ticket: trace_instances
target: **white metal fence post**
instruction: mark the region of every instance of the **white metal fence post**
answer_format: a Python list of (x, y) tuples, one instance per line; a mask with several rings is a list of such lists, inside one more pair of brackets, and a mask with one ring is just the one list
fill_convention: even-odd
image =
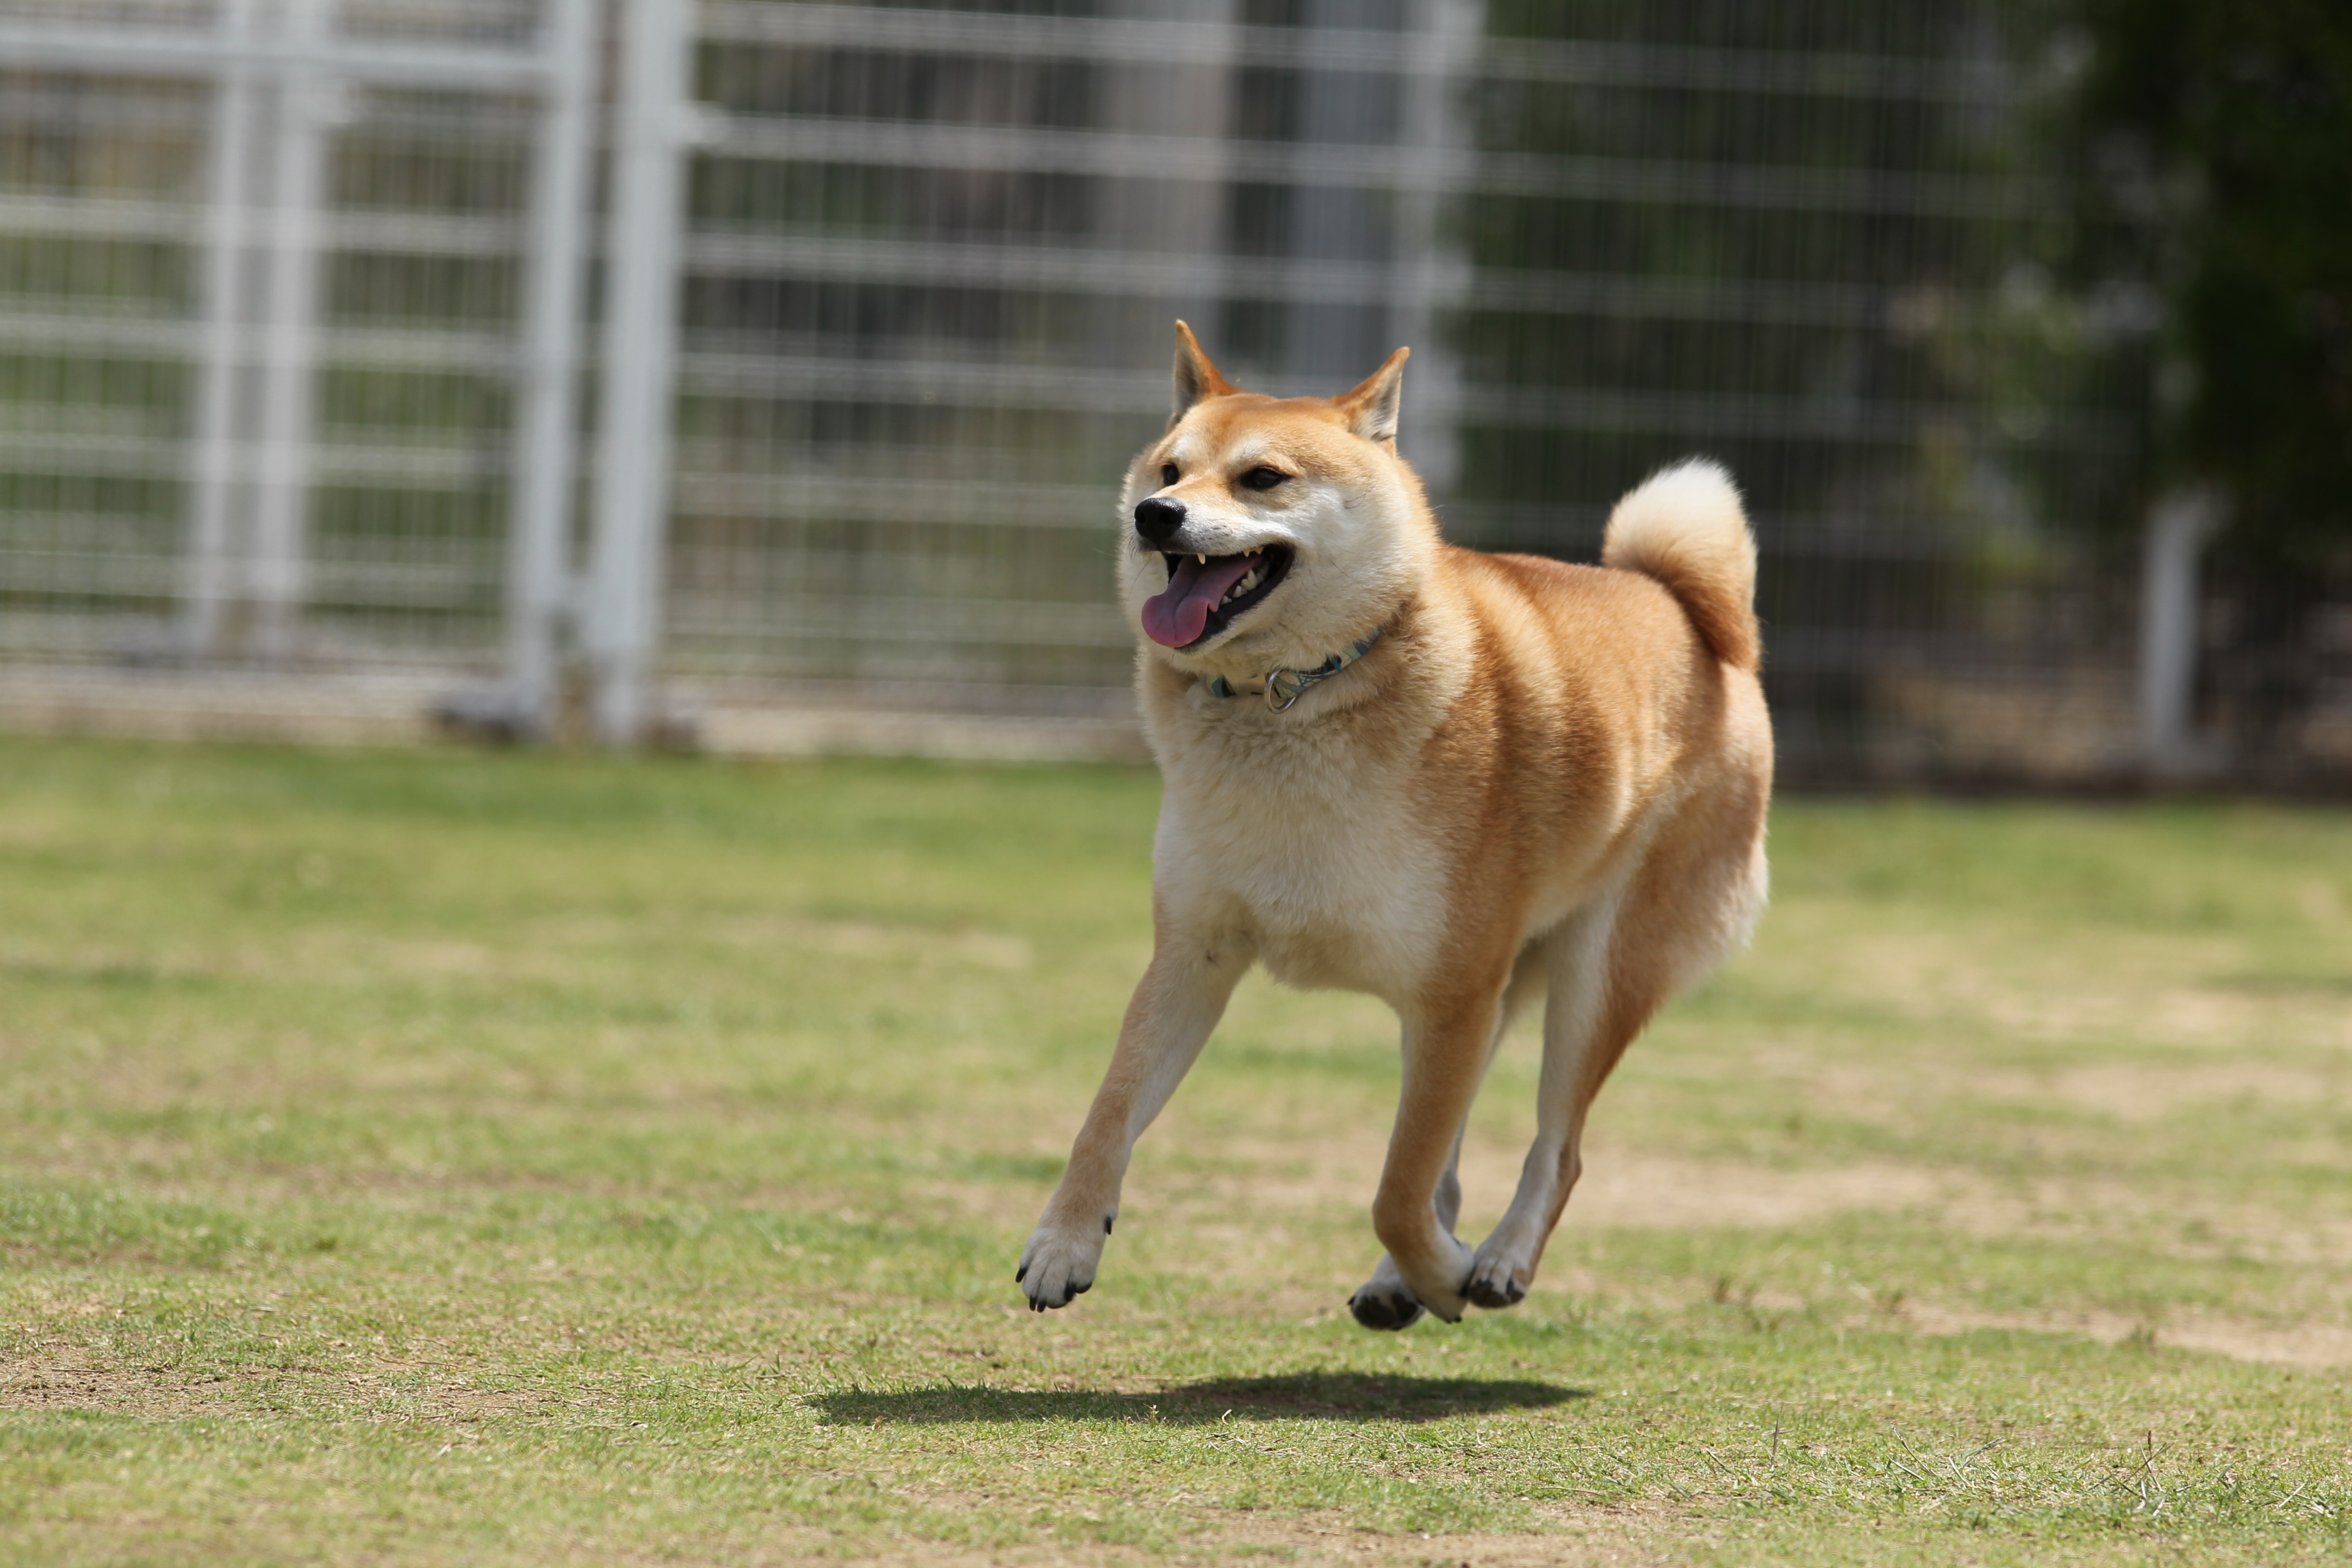
[[(1377, 145), (1399, 128), (1385, 122), (1384, 110), (1397, 106), (1366, 86), (1360, 74), (1329, 68), (1316, 35), (1355, 36), (1363, 31), (1389, 32), (1394, 15), (1364, 0), (1301, 0), (1297, 31), (1309, 60), (1297, 79), (1297, 129), (1300, 142), (1323, 153)], [(1391, 313), (1379, 300), (1334, 300), (1296, 291), (1286, 307), (1281, 361), (1291, 395), (1338, 390), (1370, 372), (1390, 350)], [(1293, 178), (1287, 197), (1286, 258), (1295, 264), (1335, 263), (1370, 268), (1394, 259), (1393, 206), (1375, 186), (1358, 183), (1330, 184)]]
[(507, 667), (503, 720), (525, 734), (543, 734), (552, 722), (562, 624), (571, 598), (570, 524), (575, 470), (580, 332), (599, 8), (590, 0), (550, 0), (541, 47), (548, 68), (533, 163), (523, 334), (517, 378), (507, 586)]
[(1420, 474), (1433, 500), (1450, 497), (1458, 468), (1457, 416), (1460, 400), (1460, 360), (1445, 335), (1444, 311), (1460, 296), (1466, 268), (1454, 248), (1445, 221), (1444, 174), (1463, 144), (1459, 96), (1465, 89), (1465, 68), (1475, 62), (1484, 27), (1483, 0), (1414, 0), (1410, 20), (1418, 67), (1405, 78), (1402, 134), (1408, 181), (1401, 194), (1393, 337), (1414, 351), (1402, 405), (1400, 448)]
[(225, 0), (218, 20), (222, 49), (227, 59), (215, 81), (208, 130), (205, 229), (201, 286), (202, 355), (196, 373), (183, 564), (180, 645), (185, 656), (203, 659), (217, 653), (225, 607), (233, 586), (231, 528), (233, 500), (240, 476), (236, 428), (246, 247), (246, 215), (250, 204), (255, 85), (239, 59), (250, 48), (254, 0)]
[(2143, 762), (2154, 773), (2174, 775), (2193, 770), (2200, 763), (2192, 730), (2200, 614), (2200, 561), (2205, 546), (2221, 520), (2216, 498), (2204, 491), (2179, 491), (2161, 497), (2151, 511), (2144, 542), (2139, 648), (2138, 690)]
[(651, 668), (658, 629), (670, 465), (681, 227), (693, 58), (693, 12), (685, 0), (625, 0), (620, 43), (620, 89), (609, 229), (593, 540), (583, 640), (594, 679), (593, 718), (598, 736), (609, 743), (626, 744), (644, 739), (652, 719)]
[[(341, 112), (342, 83), (331, 78), (288, 73), (279, 81), (263, 333), (264, 364), (249, 587), (254, 614), (252, 652), (267, 661), (283, 661), (294, 652), (297, 616), (305, 591), (310, 468), (328, 137)], [(331, 0), (288, 0), (287, 39), (296, 48), (319, 48), (331, 31)]]

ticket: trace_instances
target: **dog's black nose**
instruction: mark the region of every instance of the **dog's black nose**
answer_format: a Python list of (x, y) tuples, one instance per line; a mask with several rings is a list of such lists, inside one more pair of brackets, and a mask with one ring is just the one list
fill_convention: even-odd
[(1134, 511), (1136, 531), (1149, 543), (1156, 545), (1165, 542), (1184, 524), (1187, 513), (1182, 502), (1160, 497), (1151, 497), (1139, 503)]

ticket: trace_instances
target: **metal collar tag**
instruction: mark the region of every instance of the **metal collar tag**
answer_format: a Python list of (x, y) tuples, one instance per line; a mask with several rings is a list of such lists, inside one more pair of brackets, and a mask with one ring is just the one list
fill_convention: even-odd
[(1223, 697), (1264, 693), (1269, 710), (1277, 712), (1288, 710), (1315, 685), (1337, 674), (1363, 656), (1378, 640), (1383, 628), (1376, 626), (1365, 637), (1311, 669), (1276, 668), (1238, 688), (1221, 677), (1213, 677), (1207, 684), (1211, 694)]

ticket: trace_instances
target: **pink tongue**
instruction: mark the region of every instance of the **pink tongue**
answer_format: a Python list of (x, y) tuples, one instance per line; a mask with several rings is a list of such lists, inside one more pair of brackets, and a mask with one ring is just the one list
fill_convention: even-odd
[(1161, 646), (1182, 647), (1200, 637), (1212, 610), (1259, 559), (1244, 554), (1213, 558), (1204, 565), (1194, 555), (1181, 558), (1165, 591), (1146, 602), (1139, 617), (1146, 634)]

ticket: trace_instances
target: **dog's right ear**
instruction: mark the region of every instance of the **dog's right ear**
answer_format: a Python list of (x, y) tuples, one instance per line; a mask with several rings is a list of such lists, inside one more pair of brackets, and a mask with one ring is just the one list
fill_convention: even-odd
[(1179, 320), (1175, 324), (1177, 344), (1173, 370), (1173, 397), (1170, 424), (1171, 427), (1194, 405), (1208, 397), (1230, 395), (1235, 391), (1204, 353), (1188, 323)]

